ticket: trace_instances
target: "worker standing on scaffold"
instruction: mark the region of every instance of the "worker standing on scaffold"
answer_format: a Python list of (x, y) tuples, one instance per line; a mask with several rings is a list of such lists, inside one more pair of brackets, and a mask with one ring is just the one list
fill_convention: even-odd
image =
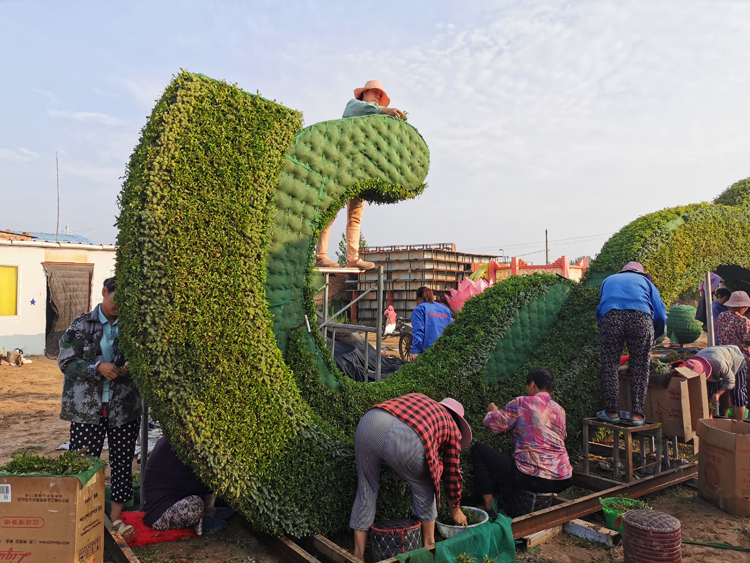
[[(405, 113), (396, 108), (389, 108), (390, 100), (380, 82), (375, 80), (370, 80), (361, 88), (354, 89), (354, 98), (347, 103), (344, 113), (343, 118), (382, 114), (398, 118), (405, 118)], [(359, 246), (361, 227), (361, 222), (365, 205), (365, 200), (358, 198), (352, 198), (347, 205), (347, 225), (346, 229), (347, 251), (346, 267), (357, 268), (364, 270), (374, 269), (375, 264), (359, 258)], [(328, 258), (327, 251), (333, 220), (321, 232), (319, 239), (316, 256), (316, 266), (323, 267), (337, 268), (338, 264)]]

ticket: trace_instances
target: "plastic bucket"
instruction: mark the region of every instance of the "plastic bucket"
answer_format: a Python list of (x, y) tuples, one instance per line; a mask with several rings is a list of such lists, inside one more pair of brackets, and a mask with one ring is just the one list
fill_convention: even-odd
[[(615, 497), (613, 498), (603, 499), (599, 499), (604, 514), (607, 527), (612, 530), (623, 534), (623, 528), (622, 515), (630, 510), (638, 508), (636, 500)], [(621, 502), (634, 507), (627, 510), (614, 509), (609, 506), (617, 502), (617, 503)]]
[(450, 538), (467, 530), (483, 524), (489, 520), (489, 515), (483, 510), (475, 507), (467, 506), (460, 507), (469, 511), (482, 518), (480, 522), (467, 526), (460, 526), (444, 524), (438, 520), (436, 521), (436, 525), (440, 534), (446, 539)]

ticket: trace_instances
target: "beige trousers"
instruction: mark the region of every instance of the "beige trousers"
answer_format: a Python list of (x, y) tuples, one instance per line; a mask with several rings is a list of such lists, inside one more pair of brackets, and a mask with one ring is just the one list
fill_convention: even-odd
[[(361, 221), (365, 206), (365, 200), (357, 198), (348, 201), (347, 206), (347, 224), (346, 229), (347, 251), (347, 262), (352, 261), (356, 261), (359, 257), (359, 252), (358, 254), (361, 226)], [(322, 231), (318, 241), (316, 258), (322, 258), (327, 256), (329, 240), (333, 223), (333, 219)]]

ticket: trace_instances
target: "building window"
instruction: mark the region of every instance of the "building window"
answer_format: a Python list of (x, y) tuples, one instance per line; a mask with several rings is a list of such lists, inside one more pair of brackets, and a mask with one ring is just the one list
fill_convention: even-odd
[(13, 316), (17, 315), (18, 279), (18, 268), (13, 266), (0, 266), (0, 316)]

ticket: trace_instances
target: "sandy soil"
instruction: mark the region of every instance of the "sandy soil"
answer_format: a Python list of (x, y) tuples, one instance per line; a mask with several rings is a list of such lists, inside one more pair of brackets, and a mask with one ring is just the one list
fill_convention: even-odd
[[(676, 486), (656, 494), (641, 498), (654, 509), (673, 515), (681, 521), (683, 540), (706, 542), (720, 542), (740, 546), (750, 546), (750, 521), (747, 517), (729, 516), (718, 508), (699, 497), (695, 489), (685, 486)], [(563, 534), (528, 553), (519, 553), (516, 560), (532, 563), (620, 563), (624, 561), (623, 549), (621, 545), (613, 549), (608, 549), (570, 535)], [(683, 545), (683, 561), (687, 563), (750, 563), (750, 552), (741, 552), (690, 545)], [(599, 513), (586, 519), (604, 525), (603, 516)]]
[(0, 466), (10, 460), (13, 454), (18, 453), (25, 447), (32, 453), (40, 455), (56, 455), (55, 448), (69, 439), (69, 424), (59, 418), (63, 377), (55, 362), (42, 357), (35, 357), (32, 363), (20, 367), (12, 366), (0, 366), (0, 439)]
[[(33, 453), (43, 455), (56, 455), (55, 448), (69, 438), (69, 424), (59, 419), (62, 376), (55, 362), (42, 357), (22, 367), (0, 366), (0, 464), (10, 461), (12, 455), (26, 448)], [(235, 516), (226, 532), (193, 540), (163, 544), (135, 549), (141, 563), (236, 562), (279, 563), (279, 557), (248, 532), (241, 517)], [(698, 497), (697, 491), (688, 487), (678, 486), (646, 499), (653, 508), (673, 515), (681, 520), (683, 528), (683, 539), (720, 542), (750, 546), (750, 519), (730, 516)], [(623, 561), (622, 546), (609, 550), (579, 539), (563, 534), (530, 553), (518, 553), (518, 561), (545, 563), (601, 562), (618, 563)], [(684, 561), (692, 563), (750, 562), (750, 554), (746, 553), (685, 545), (684, 550)], [(385, 342), (397, 349), (397, 338)], [(601, 519), (601, 515), (593, 515), (592, 519)]]

